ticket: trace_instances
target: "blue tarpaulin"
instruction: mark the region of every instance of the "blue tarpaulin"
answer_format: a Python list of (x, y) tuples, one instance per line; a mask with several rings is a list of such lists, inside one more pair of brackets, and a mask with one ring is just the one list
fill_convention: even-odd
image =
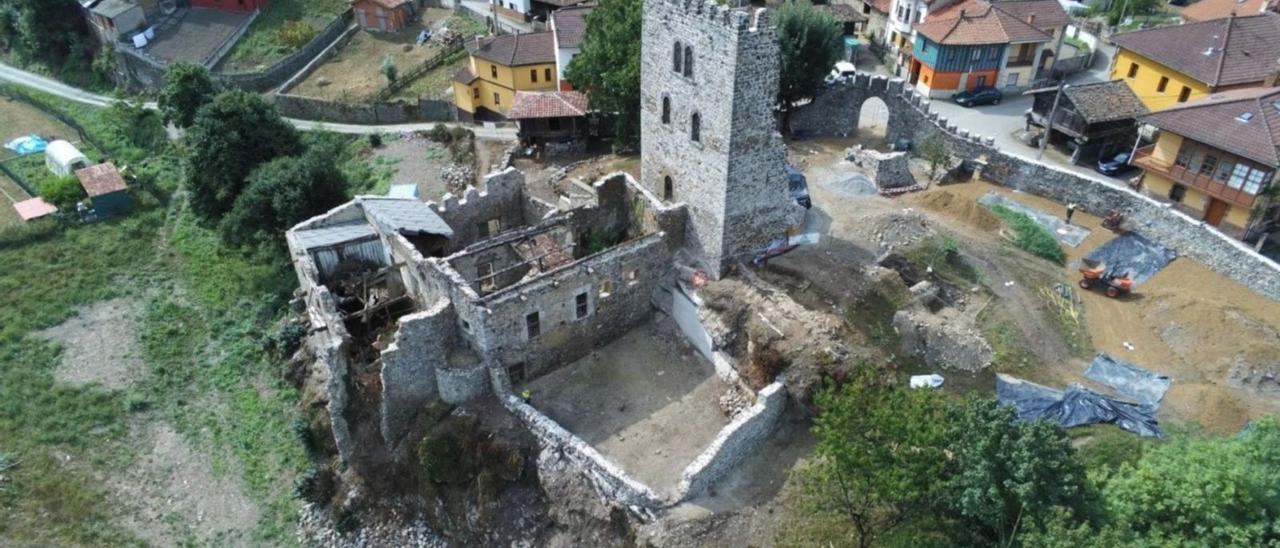
[(1109, 386), (1122, 395), (1145, 405), (1156, 406), (1173, 383), (1169, 377), (1152, 372), (1115, 358), (1105, 353), (1098, 353), (1085, 372), (1085, 377)]
[(999, 373), (996, 385), (997, 399), (1001, 404), (1012, 406), (1022, 420), (1029, 421), (1041, 419), (1048, 420), (1066, 428), (1097, 423), (1112, 423), (1123, 429), (1145, 437), (1164, 437), (1155, 417), (1155, 406), (1122, 401), (1088, 389), (1078, 384), (1070, 384), (1064, 392)]
[(5, 148), (11, 150), (20, 155), (26, 155), (44, 152), (48, 143), (36, 134), (31, 135), (17, 138), (5, 144)]

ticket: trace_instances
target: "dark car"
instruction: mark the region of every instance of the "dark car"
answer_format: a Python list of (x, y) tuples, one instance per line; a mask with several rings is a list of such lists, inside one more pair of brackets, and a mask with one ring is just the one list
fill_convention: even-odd
[(1117, 176), (1133, 169), (1129, 162), (1131, 155), (1128, 151), (1105, 157), (1099, 160), (1096, 168), (1099, 173), (1110, 176)]
[(812, 205), (809, 193), (807, 187), (807, 180), (803, 173), (790, 166), (786, 166), (786, 170), (788, 177), (790, 196), (800, 205), (809, 210)]
[(954, 95), (953, 99), (957, 104), (967, 107), (990, 104), (992, 105), (999, 104), (1003, 97), (1002, 92), (996, 88), (988, 87), (979, 87), (972, 90), (962, 92)]

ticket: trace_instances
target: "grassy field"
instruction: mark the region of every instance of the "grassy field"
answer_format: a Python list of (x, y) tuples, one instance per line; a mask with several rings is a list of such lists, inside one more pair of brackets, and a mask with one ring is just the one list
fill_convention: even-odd
[[(307, 466), (307, 456), (293, 433), (297, 392), (282, 380), (279, 361), (270, 344), (295, 281), (282, 254), (247, 255), (224, 248), (212, 231), (195, 223), (180, 199), (168, 199), (177, 190), (176, 151), (165, 142), (134, 153), (148, 156), (134, 163), (158, 175), (154, 190), (134, 192), (140, 207), (127, 216), (99, 223), (62, 228), (55, 225), (0, 230), (0, 288), (6, 299), (0, 310), (0, 459), (19, 463), (0, 482), (0, 545), (132, 545), (146, 540), (131, 521), (129, 489), (170, 482), (168, 489), (183, 490), (183, 482), (146, 466), (154, 450), (149, 439), (137, 434), (161, 428), (172, 429), (216, 480), (244, 492), (255, 508), (256, 522), (240, 524), (244, 534), (234, 538), (205, 538), (200, 515), (169, 513), (147, 525), (175, 544), (291, 545), (298, 503), (292, 496), (293, 479)], [(109, 390), (97, 385), (70, 385), (54, 378), (67, 349), (34, 333), (72, 319), (79, 308), (114, 297), (136, 304), (142, 313), (133, 328), (143, 370), (126, 390)], [(126, 132), (112, 112), (45, 99), (81, 122), (97, 139), (117, 146)], [(209, 493), (193, 488), (177, 494), (202, 504)]]
[(287, 22), (302, 21), (318, 32), (325, 28), (335, 17), (347, 9), (348, 0), (274, 0), (263, 11), (232, 49), (226, 62), (227, 69), (233, 72), (249, 71), (268, 66), (298, 49), (287, 45), (280, 35), (281, 29)]

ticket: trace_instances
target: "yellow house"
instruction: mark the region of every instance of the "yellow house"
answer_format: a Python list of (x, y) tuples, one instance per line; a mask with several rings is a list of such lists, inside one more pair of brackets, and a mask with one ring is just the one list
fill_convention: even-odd
[(1266, 192), (1276, 181), (1280, 158), (1280, 88), (1251, 88), (1211, 94), (1203, 98), (1142, 117), (1140, 121), (1161, 130), (1155, 144), (1139, 149), (1132, 163), (1144, 169), (1141, 189), (1150, 196), (1171, 203), (1184, 212), (1234, 237), (1250, 241), (1273, 229), (1267, 228), (1280, 218), (1280, 200), (1271, 199)]
[(1124, 80), (1149, 110), (1156, 111), (1172, 107), (1219, 91), (1261, 86), (1280, 69), (1274, 62), (1259, 62), (1260, 59), (1280, 59), (1280, 17), (1269, 15), (1256, 15), (1247, 17), (1234, 17), (1113, 35), (1111, 40), (1118, 48), (1112, 62), (1110, 78)]
[(469, 64), (455, 75), (453, 81), (454, 100), (460, 121), (503, 120), (508, 110), (514, 102), (516, 91), (550, 91), (558, 89), (554, 40), (551, 32), (507, 35), (487, 38), (468, 45)]

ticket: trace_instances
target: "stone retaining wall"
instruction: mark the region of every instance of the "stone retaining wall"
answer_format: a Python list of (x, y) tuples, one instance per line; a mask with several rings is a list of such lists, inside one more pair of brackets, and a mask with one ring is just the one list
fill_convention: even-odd
[(715, 439), (684, 471), (678, 488), (679, 500), (688, 500), (705, 492), (718, 480), (755, 452), (774, 430), (786, 404), (786, 393), (783, 380), (779, 379), (757, 393), (756, 403), (748, 410), (740, 415), (721, 431)]
[(996, 147), (992, 138), (968, 133), (930, 108), (930, 102), (904, 84), (902, 80), (858, 74), (853, 78), (829, 88), (791, 116), (793, 131), (809, 136), (853, 134), (857, 129), (859, 112), (864, 101), (875, 96), (884, 101), (890, 113), (885, 136), (891, 141), (909, 139), (917, 143), (930, 138), (941, 139), (955, 157), (972, 159), (982, 178), (991, 182), (1063, 203), (1075, 203), (1091, 214), (1103, 216), (1111, 209), (1124, 210), (1130, 227), (1148, 238), (1203, 263), (1211, 269), (1271, 299), (1280, 301), (1280, 265), (1254, 251), (1248, 246), (1165, 204), (1116, 183), (1075, 173), (1062, 168), (1006, 152)]
[(456, 120), (456, 109), (451, 102), (433, 99), (420, 99), (416, 102), (403, 102), (347, 103), (287, 94), (276, 94), (271, 97), (283, 117), (331, 123), (366, 125), (400, 124), (419, 122), (444, 122)]

